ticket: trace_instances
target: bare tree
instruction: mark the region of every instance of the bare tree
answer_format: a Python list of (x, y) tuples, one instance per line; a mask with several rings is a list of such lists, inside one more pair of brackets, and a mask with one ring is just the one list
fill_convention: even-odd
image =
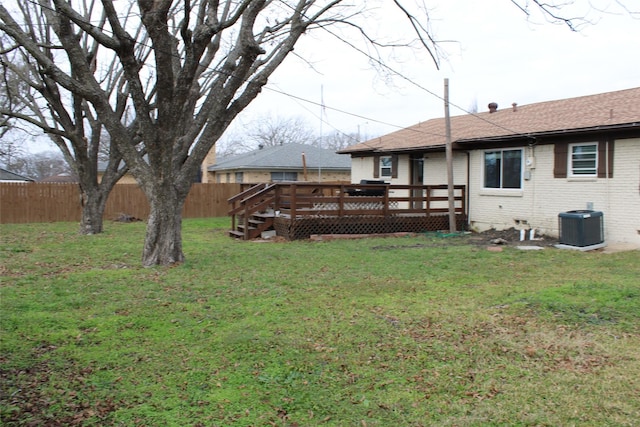
[[(25, 107), (18, 98), (12, 96), (13, 93), (19, 93), (25, 90), (25, 84), (19, 79), (15, 78), (15, 74), (7, 73), (7, 69), (10, 63), (11, 58), (7, 58), (7, 52), (4, 51), (4, 45), (8, 42), (7, 38), (3, 36), (0, 39), (0, 65), (2, 72), (0, 79), (0, 140), (3, 140), (14, 127), (16, 119), (5, 113), (10, 111), (19, 113), (23, 111)], [(5, 145), (8, 143), (4, 140)]]
[[(81, 234), (97, 234), (103, 231), (103, 215), (109, 193), (115, 184), (128, 171), (116, 149), (109, 150), (109, 155), (103, 163), (105, 167), (100, 178), (98, 168), (99, 153), (103, 127), (91, 105), (81, 94), (70, 91), (43, 70), (43, 64), (39, 62), (15, 41), (11, 43), (3, 39), (1, 48), (2, 74), (3, 81), (12, 83), (3, 87), (4, 98), (11, 101), (0, 107), (3, 117), (20, 120), (31, 129), (39, 129), (59, 148), (63, 158), (79, 181), (82, 210), (80, 228)], [(60, 55), (56, 53), (62, 48), (53, 43), (55, 36), (34, 2), (19, 0), (16, 5), (31, 26), (27, 36), (30, 43), (38, 43), (40, 54), (52, 60)], [(87, 59), (89, 65), (96, 73), (97, 63), (93, 58), (97, 56), (100, 45), (90, 39), (85, 32), (78, 39), (78, 48)], [(40, 175), (47, 172), (41, 171), (42, 165), (51, 167), (51, 161), (38, 162), (37, 158), (25, 159), (24, 167), (30, 170), (30, 175)], [(108, 94), (115, 88), (116, 79), (103, 82), (104, 92)], [(91, 17), (85, 14), (86, 20)], [(55, 166), (56, 171), (61, 167)]]
[(36, 180), (41, 180), (53, 176), (64, 174), (75, 174), (69, 166), (62, 155), (59, 151), (43, 151), (24, 158), (25, 168), (25, 175)]
[(295, 116), (289, 117), (275, 116), (268, 114), (251, 120), (243, 126), (244, 131), (241, 140), (236, 142), (243, 147), (245, 151), (253, 150), (261, 146), (265, 147), (270, 146), (274, 146), (292, 143), (313, 145), (317, 139), (314, 131), (304, 118)]
[[(33, 15), (17, 15), (0, 4), (0, 27), (37, 66), (43, 83), (54, 83), (80, 101), (75, 108), (87, 103), (97, 119), (109, 131), (112, 146), (121, 154), (149, 200), (150, 210), (142, 258), (144, 266), (182, 262), (181, 211), (195, 174), (206, 155), (237, 115), (255, 99), (272, 74), (292, 51), (302, 36), (312, 30), (327, 31), (331, 25), (341, 25), (347, 30), (354, 30), (371, 48), (372, 56), (386, 47), (398, 48), (412, 43), (384, 43), (369, 36), (363, 26), (370, 22), (359, 18), (367, 3), (343, 5), (341, 0), (229, 0), (223, 1), (187, 0), (139, 0), (128, 10), (120, 11), (114, 0), (86, 3), (81, 0), (40, 0), (35, 7), (54, 33), (41, 37), (37, 30)], [(436, 45), (421, 20), (398, 0), (392, 3), (406, 18), (420, 46), (436, 60)], [(129, 106), (135, 114), (133, 123), (126, 123), (120, 111)]]
[(337, 151), (360, 142), (360, 141), (369, 139), (368, 137), (362, 138), (356, 133), (349, 133), (349, 134), (338, 131), (335, 131), (321, 138), (321, 147), (332, 150)]
[[(52, 82), (89, 105), (111, 136), (111, 143), (123, 157), (140, 184), (150, 203), (150, 213), (142, 256), (144, 265), (170, 264), (182, 261), (181, 212), (194, 175), (205, 156), (232, 121), (259, 93), (271, 75), (291, 52), (301, 36), (309, 30), (347, 21), (358, 12), (351, 7), (341, 7), (340, 0), (315, 1), (311, 0), (281, 1), (256, 0), (228, 1), (161, 1), (139, 0), (131, 13), (120, 13), (112, 0), (104, 0), (99, 4), (60, 0), (41, 0), (36, 7), (55, 34), (55, 38), (38, 37), (33, 24), (27, 26), (4, 6), (0, 6), (0, 28), (37, 63), (43, 81)], [(124, 123), (118, 109), (123, 104), (130, 105), (135, 112), (135, 127)], [(116, 81), (115, 75), (122, 77), (116, 94), (111, 93), (104, 85)], [(97, 45), (112, 54), (95, 55)], [(139, 149), (141, 141), (147, 156)]]

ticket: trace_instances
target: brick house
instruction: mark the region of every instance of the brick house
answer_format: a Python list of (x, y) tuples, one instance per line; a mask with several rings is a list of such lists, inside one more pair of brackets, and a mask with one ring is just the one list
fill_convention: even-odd
[[(467, 187), (468, 227), (479, 232), (490, 229), (535, 229), (539, 233), (555, 236), (559, 235), (559, 214), (574, 210), (593, 210), (602, 212), (606, 242), (611, 243), (629, 243), (640, 248), (640, 87), (625, 90), (519, 106), (515, 103), (502, 109), (492, 102), (486, 112), (451, 117), (454, 183)], [(414, 184), (435, 185), (447, 183), (445, 118), (436, 118), (348, 148), (339, 152), (350, 155), (352, 164), (351, 182), (356, 183), (363, 179), (381, 179), (393, 184)]]
[(325, 149), (303, 144), (290, 143), (273, 146), (263, 147), (253, 151), (222, 159), (207, 167), (207, 177), (205, 182), (228, 183), (262, 183), (282, 181), (339, 182), (350, 182), (350, 162), (348, 158), (337, 154), (332, 150)]

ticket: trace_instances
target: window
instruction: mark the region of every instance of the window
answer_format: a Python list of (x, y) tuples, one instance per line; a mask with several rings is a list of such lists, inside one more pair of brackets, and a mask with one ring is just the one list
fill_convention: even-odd
[(484, 154), (484, 188), (511, 189), (520, 189), (522, 186), (521, 182), (522, 176), (522, 149), (515, 149), (511, 150), (500, 150), (486, 151)]
[(373, 156), (373, 178), (375, 179), (384, 178), (389, 179), (389, 178), (393, 179), (398, 178), (398, 155), (389, 155), (381, 156), (377, 155)]
[(243, 183), (243, 172), (236, 172), (235, 175), (235, 182), (238, 183)]
[(271, 180), (272, 182), (283, 181), (297, 181), (297, 172), (271, 172)]
[(380, 159), (380, 177), (391, 177), (392, 175), (392, 156), (381, 156)]
[(587, 144), (570, 144), (570, 152), (568, 168), (570, 172), (570, 176), (597, 176), (598, 166), (598, 143), (589, 143)]
[(595, 142), (591, 141), (585, 142), (570, 143), (563, 141), (554, 142), (554, 168), (553, 172), (555, 178), (578, 178), (582, 177), (591, 178), (613, 178), (614, 164), (614, 152), (615, 140), (605, 139)]

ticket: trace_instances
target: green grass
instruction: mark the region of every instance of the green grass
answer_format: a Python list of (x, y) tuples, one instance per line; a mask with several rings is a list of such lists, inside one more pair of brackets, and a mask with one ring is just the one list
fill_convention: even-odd
[(172, 268), (142, 269), (140, 259), (145, 224), (107, 223), (104, 235), (78, 236), (76, 223), (0, 225), (1, 323), (0, 364), (0, 413), (2, 425), (173, 426), (560, 426), (633, 426), (640, 415), (640, 252), (610, 254), (558, 250), (489, 252), (461, 237), (422, 236), (321, 242), (240, 242), (227, 238), (228, 219), (185, 220), (183, 232), (186, 263)]

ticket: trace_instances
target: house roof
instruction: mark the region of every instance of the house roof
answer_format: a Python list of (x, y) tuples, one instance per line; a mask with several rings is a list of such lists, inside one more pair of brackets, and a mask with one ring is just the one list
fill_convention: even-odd
[(2, 168), (0, 168), (0, 181), (11, 181), (22, 182), (27, 181), (31, 182), (34, 181), (33, 179), (17, 174)]
[[(450, 117), (452, 142), (457, 146), (470, 142), (487, 141), (495, 141), (518, 138), (535, 138), (540, 136), (593, 131), (609, 129), (637, 129), (640, 134), (640, 87), (594, 95), (523, 105), (508, 106), (493, 112), (486, 112)], [(340, 151), (344, 153), (399, 151), (422, 149), (440, 149), (446, 145), (446, 123), (444, 118), (437, 118), (352, 146)]]
[(79, 181), (78, 177), (74, 174), (66, 172), (64, 172), (57, 175), (50, 176), (39, 180), (39, 182), (60, 183), (74, 183)]
[(281, 145), (265, 147), (257, 150), (222, 159), (215, 164), (208, 167), (208, 171), (239, 170), (303, 170), (302, 154), (305, 154), (306, 167), (312, 169), (320, 168), (330, 170), (340, 170), (349, 171), (351, 167), (349, 158), (338, 154), (331, 150), (315, 147), (310, 145), (289, 143)]

